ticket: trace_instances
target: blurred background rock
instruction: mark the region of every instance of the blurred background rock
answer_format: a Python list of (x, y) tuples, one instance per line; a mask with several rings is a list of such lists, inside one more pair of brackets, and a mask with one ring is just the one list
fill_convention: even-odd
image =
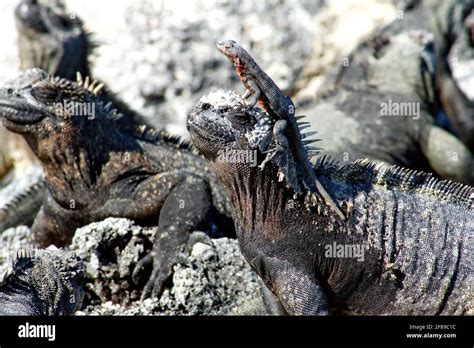
[[(395, 17), (396, 9), (392, 2), (387, 0), (311, 1), (265, 1), (261, 2), (229, 0), (159, 1), (99, 0), (64, 1), (68, 9), (82, 18), (100, 46), (96, 51), (93, 60), (93, 75), (105, 82), (135, 109), (152, 118), (154, 124), (187, 137), (184, 125), (187, 111), (198, 98), (212, 88), (229, 88), (242, 89), (227, 61), (222, 59), (213, 44), (217, 39), (232, 38), (252, 50), (259, 62), (284, 90), (293, 95), (311, 81), (310, 94), (323, 82), (322, 77), (332, 65), (337, 63), (374, 30), (389, 22)], [(17, 75), (19, 63), (13, 14), (18, 1), (7, 0), (0, 3), (0, 42), (5, 49), (0, 59), (0, 82)], [(234, 86), (229, 85), (229, 80), (234, 81)]]

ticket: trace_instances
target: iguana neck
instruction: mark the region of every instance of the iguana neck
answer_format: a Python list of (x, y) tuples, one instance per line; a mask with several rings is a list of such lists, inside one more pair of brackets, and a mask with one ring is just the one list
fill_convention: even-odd
[[(265, 221), (272, 219), (277, 226), (278, 213), (282, 211), (285, 202), (286, 190), (283, 190), (283, 184), (275, 182), (275, 175), (270, 174), (275, 170), (269, 166), (262, 171), (256, 166), (250, 166), (250, 164), (227, 163), (221, 162), (219, 163), (211, 163), (210, 166), (218, 176), (223, 184), (233, 207), (233, 217), (237, 224), (241, 226), (240, 230), (246, 233), (265, 233), (266, 229), (263, 226)], [(254, 218), (259, 215), (264, 218)], [(244, 170), (241, 166), (245, 166)]]
[[(273, 240), (283, 238), (288, 234), (284, 227), (287, 223), (286, 216), (290, 204), (297, 209), (307, 209), (304, 203), (305, 195), (294, 196), (294, 191), (286, 185), (285, 181), (278, 181), (278, 170), (273, 163), (268, 163), (262, 171), (259, 167), (247, 164), (215, 162), (211, 162), (210, 166), (220, 179), (230, 199), (233, 209), (233, 217), (237, 224), (241, 239), (255, 238)], [(320, 202), (318, 197), (314, 196), (313, 206), (306, 212), (317, 215), (334, 215), (330, 207)]]
[[(129, 167), (134, 153), (141, 150), (133, 138), (124, 136), (118, 131), (113, 132), (112, 127), (110, 131), (116, 134), (98, 135), (94, 136), (91, 131), (87, 136), (83, 134), (72, 134), (70, 139), (57, 139), (56, 142), (66, 142), (61, 144), (48, 144), (49, 151), (41, 151), (39, 156), (41, 164), (44, 170), (46, 182), (50, 193), (58, 204), (68, 207), (73, 199), (75, 205), (87, 205), (91, 198), (86, 195), (94, 195), (94, 187), (98, 187), (108, 181), (113, 180), (106, 169), (110, 168), (118, 176)], [(30, 143), (31, 148), (38, 154), (38, 149)]]

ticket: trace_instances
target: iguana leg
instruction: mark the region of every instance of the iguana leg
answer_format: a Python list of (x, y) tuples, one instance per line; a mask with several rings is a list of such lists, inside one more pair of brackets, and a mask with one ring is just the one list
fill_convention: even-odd
[(315, 315), (320, 316), (329, 314), (327, 297), (325, 292), (314, 275), (308, 272), (304, 272), (295, 268), (287, 268), (282, 271), (277, 273), (274, 283), (274, 291), (286, 312), (291, 315)]
[(76, 222), (73, 214), (59, 206), (49, 195), (47, 200), (41, 207), (37, 215), (31, 228), (31, 233), (30, 240), (33, 245), (44, 248), (54, 244), (57, 247), (64, 247), (70, 243), (76, 229), (82, 226)]
[(260, 165), (259, 168), (263, 170), (266, 164), (271, 160), (278, 154), (279, 155), (287, 151), (289, 146), (287, 138), (284, 134), (287, 124), (286, 120), (279, 120), (275, 122), (273, 129), (273, 136), (275, 144), (274, 148), (267, 151), (263, 152), (268, 154), (264, 160)]
[(267, 314), (277, 316), (288, 315), (288, 314), (284, 309), (282, 305), (278, 299), (267, 287), (261, 279), (260, 281), (260, 286), (262, 298), (264, 304), (267, 311)]
[[(278, 300), (281, 305), (283, 311), (290, 315), (329, 315), (329, 310), (328, 299), (325, 291), (317, 279), (313, 268), (304, 268), (304, 264), (310, 264), (302, 260), (296, 259), (291, 264), (287, 261), (269, 254), (262, 250), (262, 251), (248, 261), (261, 277), (264, 283), (271, 284), (271, 292)], [(265, 295), (267, 300), (270, 298), (269, 310), (277, 308), (275, 301), (269, 296)]]
[(161, 210), (159, 218), (158, 228), (156, 233), (152, 252), (139, 262), (134, 271), (134, 277), (136, 280), (137, 275), (146, 263), (153, 261), (153, 268), (151, 276), (142, 293), (142, 299), (150, 296), (156, 297), (161, 294), (164, 284), (172, 276), (172, 269), (178, 259), (180, 252), (183, 252), (189, 239), (190, 234), (206, 221), (211, 205), (210, 199), (211, 195), (210, 189), (207, 182), (198, 177), (188, 177), (173, 188), (166, 199)]

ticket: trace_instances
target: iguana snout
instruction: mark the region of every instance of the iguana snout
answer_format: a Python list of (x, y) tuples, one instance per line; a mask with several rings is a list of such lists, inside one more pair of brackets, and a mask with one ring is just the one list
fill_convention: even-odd
[(41, 69), (31, 69), (23, 73), (15, 79), (6, 83), (0, 90), (0, 117), (3, 117), (5, 126), (9, 129), (14, 132), (22, 133), (23, 128), (29, 125), (37, 123), (49, 114), (49, 111), (35, 99), (35, 95), (39, 90), (36, 86), (48, 77)]

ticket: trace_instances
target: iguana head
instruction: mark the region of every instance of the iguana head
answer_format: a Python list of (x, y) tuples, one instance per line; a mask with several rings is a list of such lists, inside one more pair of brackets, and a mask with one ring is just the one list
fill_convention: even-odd
[(83, 298), (83, 283), (85, 267), (81, 261), (74, 253), (61, 250), (52, 246), (44, 250), (22, 249), (7, 261), (0, 273), (0, 305), (5, 313), (14, 315), (25, 314), (24, 311), (41, 315), (69, 315), (74, 313), (81, 305)]
[(18, 33), (21, 69), (25, 69), (38, 67), (54, 75), (74, 80), (78, 70), (84, 76), (89, 75), (87, 58), (88, 50), (92, 48), (82, 22), (78, 17), (67, 12), (61, 0), (22, 0), (16, 8), (15, 12), (16, 24)]
[(204, 155), (208, 160), (216, 162), (222, 162), (227, 160), (224, 155), (230, 151), (253, 151), (258, 152), (258, 149), (265, 148), (264, 143), (269, 140), (271, 133), (271, 121), (263, 110), (257, 108), (253, 109), (249, 109), (241, 97), (234, 92), (215, 91), (200, 99), (190, 112), (187, 119), (187, 128), (190, 133), (191, 139), (193, 143)]
[(66, 153), (76, 157), (81, 153), (88, 152), (87, 156), (100, 156), (99, 144), (106, 144), (113, 140), (116, 129), (112, 123), (122, 115), (112, 108), (110, 103), (105, 104), (99, 96), (101, 86), (95, 82), (91, 83), (88, 78), (84, 81), (75, 82), (48, 75), (40, 69), (32, 69), (26, 71), (0, 89), (0, 117), (5, 127), (13, 132), (21, 134), (26, 140), (33, 151), (43, 164), (55, 161), (62, 165), (61, 158), (67, 162)]

